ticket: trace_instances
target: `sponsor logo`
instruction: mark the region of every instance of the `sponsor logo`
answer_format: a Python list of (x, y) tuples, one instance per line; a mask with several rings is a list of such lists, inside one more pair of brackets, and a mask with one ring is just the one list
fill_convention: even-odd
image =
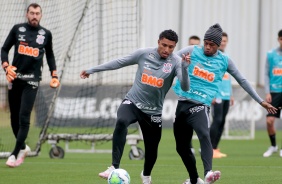
[(26, 28), (24, 27), (19, 27), (19, 31), (21, 32), (25, 32), (26, 30)]
[(34, 78), (34, 74), (25, 74), (17, 73), (17, 78), (25, 79)]
[(276, 76), (282, 76), (282, 68), (274, 68), (272, 71), (273, 75)]
[(212, 82), (214, 81), (215, 74), (206, 70), (202, 69), (197, 66), (195, 66), (193, 71), (193, 75), (203, 79), (207, 81)]
[(133, 103), (129, 100), (126, 100), (121, 103), (123, 104), (131, 104)]
[(170, 63), (164, 63), (163, 70), (163, 72), (168, 73), (172, 72), (171, 71), (171, 68), (172, 64)]
[(157, 116), (151, 115), (151, 122), (156, 123), (162, 123), (162, 119), (161, 116)]
[(41, 35), (37, 35), (36, 43), (37, 42), (39, 44), (43, 44), (44, 42), (45, 36)]
[(149, 57), (152, 59), (156, 59), (156, 57), (153, 53), (149, 53)]
[(202, 93), (202, 92), (197, 91), (192, 89), (191, 89), (187, 92), (192, 93), (196, 95), (201, 96), (203, 98), (207, 98), (207, 95)]
[(33, 81), (28, 81), (27, 83), (32, 86), (33, 90), (34, 89), (38, 88), (39, 84), (39, 82)]
[(19, 35), (19, 39), (17, 40), (21, 41), (25, 41), (24, 37), (27, 35), (20, 35), (19, 33), (18, 37)]
[(137, 108), (147, 110), (157, 110), (157, 107), (152, 107), (144, 106), (144, 105), (140, 103), (136, 103)]
[(155, 77), (144, 73), (142, 73), (141, 81), (144, 85), (145, 84), (155, 87), (160, 88), (163, 86), (164, 80), (165, 79)]
[(45, 35), (47, 33), (42, 29), (41, 29), (37, 32), (41, 35)]
[(212, 66), (209, 60), (208, 60), (204, 63), (203, 64), (208, 66)]
[(29, 56), (38, 57), (39, 55), (39, 50), (38, 48), (28, 47), (30, 46), (19, 45), (18, 49), (18, 53)]
[(191, 114), (196, 113), (194, 112), (198, 112), (204, 109), (204, 106), (197, 106), (195, 107), (189, 109), (189, 110)]

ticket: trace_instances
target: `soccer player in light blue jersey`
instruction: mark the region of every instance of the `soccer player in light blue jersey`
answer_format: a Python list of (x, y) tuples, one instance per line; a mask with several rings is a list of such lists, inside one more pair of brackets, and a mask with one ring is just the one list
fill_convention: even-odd
[[(222, 81), (219, 85), (218, 88), (219, 90), (216, 96), (212, 102), (212, 117), (213, 121), (210, 128), (210, 132), (211, 142), (213, 149), (213, 158), (220, 158), (225, 157), (228, 155), (223, 153), (222, 153), (218, 147), (222, 134), (224, 129), (225, 121), (229, 108), (230, 105), (233, 105), (234, 101), (232, 94), (232, 89), (231, 78), (230, 73), (226, 72), (223, 77)], [(228, 36), (226, 32), (222, 32), (222, 39), (221, 43), (219, 47), (219, 50), (225, 54), (225, 50), (228, 42)]]
[[(277, 107), (281, 107), (282, 105), (282, 31), (281, 29), (278, 33), (278, 37), (279, 47), (273, 49), (267, 53), (266, 63), (265, 66), (265, 85), (266, 101), (270, 103), (274, 106)], [(271, 145), (268, 149), (263, 155), (263, 157), (268, 157), (272, 155), (273, 153), (278, 151), (278, 147), (276, 144), (276, 132), (274, 124), (275, 120), (275, 118), (279, 118), (281, 115), (281, 109), (279, 109), (276, 114), (267, 114), (266, 120), (267, 130), (271, 144)], [(282, 146), (280, 152), (280, 157), (282, 157)]]
[(162, 124), (162, 112), (164, 99), (172, 84), (176, 75), (181, 81), (181, 87), (184, 91), (189, 89), (189, 78), (187, 68), (190, 63), (190, 55), (182, 55), (183, 59), (174, 53), (172, 53), (178, 41), (178, 36), (173, 30), (164, 30), (159, 36), (158, 47), (154, 48), (147, 48), (139, 49), (130, 55), (117, 59), (108, 62), (81, 72), (80, 76), (84, 79), (89, 77), (89, 75), (94, 73), (109, 70), (113, 70), (127, 66), (137, 64), (138, 68), (136, 74), (135, 80), (132, 87), (126, 95), (123, 101), (120, 105), (117, 112), (117, 123), (113, 134), (112, 159), (111, 166), (103, 172), (99, 173), (99, 176), (104, 179), (107, 179), (112, 170), (119, 168), (121, 159), (126, 141), (127, 129), (129, 125), (138, 122), (142, 131), (144, 141), (145, 153), (144, 169), (141, 173), (142, 184), (152, 184), (151, 172), (157, 159), (158, 147), (161, 138)]
[[(246, 79), (241, 74), (236, 67), (231, 59), (218, 50), (222, 39), (222, 30), (220, 24), (215, 24), (206, 31), (204, 38), (204, 46), (187, 46), (176, 53), (179, 55), (190, 53), (191, 59), (191, 63), (188, 68), (188, 70), (190, 81), (190, 88), (187, 92), (181, 89), (179, 81), (178, 80), (173, 88), (179, 99), (176, 111), (176, 116), (174, 124), (174, 134), (176, 142), (176, 149), (182, 160), (189, 174), (190, 178), (185, 181), (184, 184), (209, 184), (213, 183), (219, 179), (221, 175), (221, 171), (212, 171), (212, 163), (213, 151), (210, 139), (210, 134), (209, 129), (210, 125), (209, 116), (210, 107), (211, 103), (218, 91), (218, 86), (222, 79), (226, 71), (231, 74), (246, 92), (263, 107), (270, 113), (276, 113), (277, 109), (270, 104), (262, 100)], [(204, 182), (199, 177), (196, 165), (195, 157), (189, 147), (192, 137), (193, 131), (194, 129), (200, 141), (201, 149), (201, 156), (204, 167)]]

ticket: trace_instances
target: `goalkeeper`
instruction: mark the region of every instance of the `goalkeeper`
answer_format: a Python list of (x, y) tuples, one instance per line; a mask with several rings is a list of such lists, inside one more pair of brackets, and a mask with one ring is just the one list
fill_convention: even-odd
[(190, 62), (190, 54), (182, 55), (183, 59), (182, 62), (180, 57), (173, 53), (173, 51), (178, 41), (178, 36), (173, 30), (165, 30), (159, 35), (158, 46), (157, 48), (150, 48), (140, 49), (129, 55), (119, 59), (114, 60), (87, 70), (82, 71), (80, 75), (83, 79), (88, 78), (90, 74), (97, 72), (116, 69), (131, 65), (137, 64), (138, 66), (134, 83), (132, 87), (119, 107), (117, 113), (117, 123), (113, 134), (112, 159), (112, 164), (106, 171), (99, 173), (100, 177), (107, 179), (111, 171), (119, 167), (125, 144), (128, 126), (138, 121), (142, 131), (145, 149), (145, 159), (144, 168), (141, 174), (142, 184), (150, 184), (152, 183), (150, 175), (157, 158), (158, 145), (161, 138), (162, 122), (162, 110), (164, 99), (173, 82), (175, 75), (181, 80), (181, 88), (186, 92), (189, 88), (189, 78), (187, 72), (187, 68)]
[[(4, 43), (1, 52), (2, 67), (6, 73), (6, 77), (9, 86), (8, 97), (10, 109), (11, 124), (14, 135), (16, 139), (16, 143), (14, 149), (5, 164), (10, 167), (16, 167), (23, 163), (25, 157), (31, 149), (25, 143), (28, 133), (30, 125), (30, 117), (38, 89), (42, 71), (44, 51), (45, 52), (52, 78), (50, 83), (50, 87), (57, 88), (60, 84), (57, 77), (55, 60), (52, 47), (52, 36), (51, 32), (40, 25), (40, 20), (42, 16), (42, 11), (40, 5), (33, 3), (28, 6), (26, 14), (27, 23), (18, 24), (14, 25)], [(13, 45), (15, 48), (14, 57), (12, 63), (9, 62), (8, 57), (8, 53)]]

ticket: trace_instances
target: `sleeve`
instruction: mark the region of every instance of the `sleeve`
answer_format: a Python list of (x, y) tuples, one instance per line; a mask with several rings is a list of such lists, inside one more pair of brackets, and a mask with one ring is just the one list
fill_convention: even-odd
[(265, 82), (264, 86), (265, 90), (265, 93), (268, 94), (270, 93), (270, 80), (269, 76), (270, 72), (269, 63), (268, 57), (266, 58), (265, 67), (265, 74), (264, 72)]
[(190, 80), (189, 76), (188, 71), (189, 64), (188, 63), (183, 61), (179, 58), (179, 60), (176, 67), (176, 74), (178, 79), (179, 79), (181, 86), (182, 90), (184, 91), (188, 91), (190, 87)]
[(15, 45), (17, 41), (16, 34), (16, 26), (14, 26), (9, 33), (8, 36), (5, 41), (2, 47), (1, 52), (1, 57), (2, 65), (4, 61), (5, 63), (5, 61), (9, 63), (8, 57), (9, 51), (13, 45)]
[(48, 41), (45, 47), (46, 55), (47, 63), (49, 67), (49, 69), (52, 75), (52, 71), (56, 70), (56, 65), (55, 58), (53, 50), (52, 35), (52, 34), (49, 30), (48, 33)]
[(140, 55), (141, 57), (142, 51), (140, 50), (138, 50), (133, 53), (121, 58), (110, 61), (97, 66), (91, 68), (87, 70), (86, 71), (87, 74), (93, 74), (94, 72), (98, 72), (110, 70), (114, 70), (127, 66), (137, 64), (139, 60)]
[(228, 61), (228, 65), (227, 72), (231, 74), (239, 84), (253, 99), (259, 103), (261, 103), (263, 100), (261, 98), (253, 88), (244, 76), (242, 76), (242, 75), (236, 67), (232, 60), (229, 57)]
[(193, 51), (194, 47), (194, 45), (192, 46), (188, 46), (184, 48), (183, 48), (175, 53), (177, 54), (177, 55), (182, 58), (183, 53), (184, 54), (187, 54), (189, 51), (190, 55)]

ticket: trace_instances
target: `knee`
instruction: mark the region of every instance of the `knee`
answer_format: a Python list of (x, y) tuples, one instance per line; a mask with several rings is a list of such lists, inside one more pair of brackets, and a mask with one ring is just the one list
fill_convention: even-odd
[(267, 117), (266, 123), (268, 127), (273, 127), (274, 125), (275, 117)]

